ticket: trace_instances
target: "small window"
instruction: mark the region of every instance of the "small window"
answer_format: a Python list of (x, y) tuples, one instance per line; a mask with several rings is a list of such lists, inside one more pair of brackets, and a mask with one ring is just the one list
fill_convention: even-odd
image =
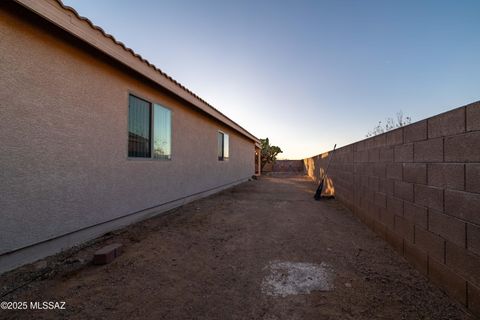
[(218, 132), (218, 160), (223, 161), (228, 159), (229, 157), (229, 135), (222, 132)]
[(128, 156), (137, 158), (171, 159), (171, 111), (163, 106), (156, 104), (153, 105), (147, 101), (130, 95), (129, 100), (128, 127), (129, 131), (128, 146)]

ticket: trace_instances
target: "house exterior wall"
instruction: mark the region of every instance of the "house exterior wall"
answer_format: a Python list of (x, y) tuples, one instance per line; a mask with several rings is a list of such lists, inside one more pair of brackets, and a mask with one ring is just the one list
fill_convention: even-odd
[[(120, 221), (124, 216), (158, 209), (156, 213), (195, 198), (246, 180), (254, 174), (255, 142), (218, 121), (193, 109), (188, 103), (178, 98), (91, 48), (18, 6), (4, 3), (0, 5), (0, 165), (0, 208), (1, 212), (0, 235), (0, 272), (95, 236), (120, 225), (108, 221)], [(128, 135), (128, 96), (130, 92), (153, 103), (158, 103), (172, 110), (172, 160), (127, 159)], [(218, 129), (230, 135), (230, 160), (217, 161), (217, 135)], [(30, 246), (69, 234), (70, 241), (47, 245), (44, 253), (24, 254), (21, 249)], [(72, 237), (72, 233), (82, 231), (99, 224), (104, 225), (100, 231)], [(130, 223), (125, 219), (121, 224)]]
[(359, 142), (304, 160), (307, 174), (317, 181), (322, 177), (330, 157), (332, 157), (327, 179), (337, 198), (372, 229), (388, 242), (415, 267), (474, 313), (480, 316), (480, 101)]

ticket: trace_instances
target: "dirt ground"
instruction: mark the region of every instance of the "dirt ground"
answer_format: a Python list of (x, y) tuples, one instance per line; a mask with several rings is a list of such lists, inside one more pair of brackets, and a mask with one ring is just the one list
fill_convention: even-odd
[[(271, 176), (248, 182), (210, 197), (186, 205), (164, 215), (139, 223), (58, 255), (3, 275), (0, 279), (1, 301), (66, 301), (66, 310), (33, 311), (29, 310), (8, 311), (0, 310), (0, 319), (47, 319), (58, 318), (81, 319), (362, 319), (472, 319), (461, 306), (450, 299), (440, 290), (433, 286), (385, 243), (335, 200), (313, 201), (315, 186), (307, 177)], [(264, 279), (271, 279), (272, 263), (328, 266), (330, 287), (301, 293), (271, 294)], [(104, 245), (117, 242), (124, 243), (124, 253), (109, 265), (95, 266), (89, 262), (94, 251)], [(287, 270), (279, 275), (286, 281), (288, 277)]]

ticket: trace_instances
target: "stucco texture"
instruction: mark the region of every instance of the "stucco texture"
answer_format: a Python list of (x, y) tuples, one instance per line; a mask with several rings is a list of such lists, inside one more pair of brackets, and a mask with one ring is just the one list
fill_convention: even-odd
[[(14, 5), (2, 3), (0, 7), (0, 74), (0, 206), (2, 221), (0, 225), (0, 254), (14, 250), (125, 215), (247, 178), (254, 174), (254, 142), (209, 117), (194, 110), (191, 106), (90, 48), (84, 47), (79, 41)], [(128, 134), (127, 130), (128, 98), (129, 92), (172, 109), (172, 160), (127, 159)], [(217, 133), (218, 129), (230, 135), (230, 160), (217, 161)]]

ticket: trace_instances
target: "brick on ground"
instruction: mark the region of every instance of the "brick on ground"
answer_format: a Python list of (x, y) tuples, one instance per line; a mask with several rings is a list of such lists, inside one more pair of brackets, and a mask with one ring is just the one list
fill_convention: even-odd
[(114, 243), (106, 246), (102, 248), (95, 252), (94, 256), (93, 261), (94, 264), (99, 265), (107, 264), (111, 262), (122, 253), (123, 245), (118, 243)]

